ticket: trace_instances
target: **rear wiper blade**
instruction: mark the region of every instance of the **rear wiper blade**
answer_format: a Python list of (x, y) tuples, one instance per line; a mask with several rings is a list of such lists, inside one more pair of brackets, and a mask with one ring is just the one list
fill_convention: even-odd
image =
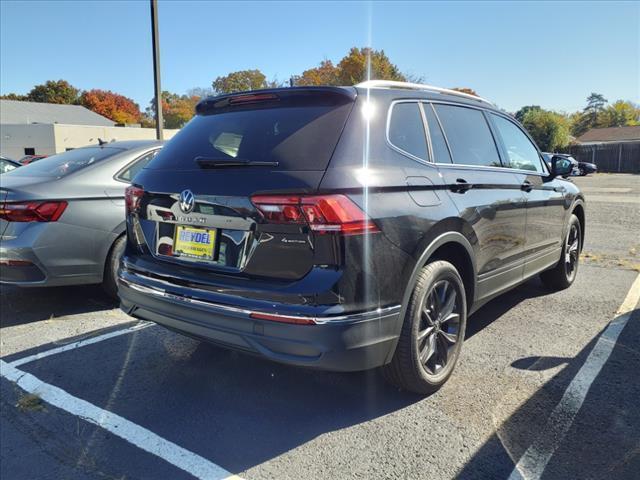
[(234, 158), (232, 159), (214, 158), (199, 156), (193, 160), (202, 168), (218, 168), (244, 166), (278, 166), (280, 162), (274, 161), (250, 161), (252, 160)]

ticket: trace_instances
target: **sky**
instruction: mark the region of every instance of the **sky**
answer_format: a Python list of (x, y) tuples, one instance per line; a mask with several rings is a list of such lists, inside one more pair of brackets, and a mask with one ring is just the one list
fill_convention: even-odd
[[(181, 94), (194, 87), (209, 87), (214, 78), (241, 69), (259, 69), (269, 77), (284, 80), (330, 58), (335, 64), (354, 46), (382, 49), (402, 71), (423, 77), (426, 83), (444, 87), (470, 87), (509, 112), (529, 104), (566, 112), (582, 109), (590, 92), (602, 93), (609, 101), (623, 99), (640, 102), (640, 2), (430, 2), (251, 2), (159, 1), (159, 16), (162, 89)], [(26, 93), (35, 85), (51, 79), (64, 79), (80, 89), (107, 89), (131, 97), (144, 109), (154, 95), (149, 1), (51, 1), (45, 2), (0, 0), (0, 93)]]

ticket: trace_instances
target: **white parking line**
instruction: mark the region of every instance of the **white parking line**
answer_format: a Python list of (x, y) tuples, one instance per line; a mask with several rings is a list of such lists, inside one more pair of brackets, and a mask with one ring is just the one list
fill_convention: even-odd
[(9, 363), (15, 367), (20, 366), (49, 356), (61, 353), (81, 347), (93, 344), (112, 338), (135, 331), (141, 330), (154, 324), (150, 322), (142, 322), (127, 328), (88, 338), (74, 342), (26, 357), (18, 359)]
[(152, 323), (140, 323), (128, 328), (85, 339), (22, 358), (10, 363), (0, 360), (0, 376), (13, 382), (26, 392), (36, 395), (49, 404), (96, 425), (179, 468), (199, 479), (214, 480), (243, 480), (238, 476), (233, 474), (216, 464), (157, 435), (151, 431), (109, 411), (105, 410), (72, 395), (60, 388), (42, 381), (33, 375), (15, 367), (67, 351), (93, 344), (125, 334), (137, 331), (152, 325)]
[(616, 313), (616, 317), (607, 327), (601, 335), (584, 363), (569, 385), (558, 405), (554, 409), (540, 435), (528, 448), (517, 463), (508, 480), (537, 480), (541, 477), (550, 459), (565, 437), (582, 405), (593, 382), (608, 359), (620, 334), (628, 322), (633, 310), (640, 300), (640, 275), (638, 275), (632, 285), (624, 301)]
[(118, 415), (100, 408), (86, 401), (73, 396), (59, 388), (41, 381), (33, 375), (20, 370), (12, 365), (0, 360), (0, 375), (15, 383), (26, 392), (37, 395), (46, 402), (71, 414), (79, 417), (102, 428), (142, 449), (159, 457), (199, 479), (216, 480), (241, 478), (234, 475), (212, 462), (167, 440), (148, 430)]

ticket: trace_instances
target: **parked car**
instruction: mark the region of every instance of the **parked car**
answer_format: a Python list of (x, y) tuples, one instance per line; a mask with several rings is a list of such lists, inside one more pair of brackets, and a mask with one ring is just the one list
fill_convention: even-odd
[(591, 173), (597, 173), (597, 165), (592, 163), (579, 161), (577, 169), (580, 176), (585, 176)]
[(27, 165), (30, 164), (42, 159), (47, 158), (47, 156), (45, 155), (27, 155), (23, 157), (18, 161), (23, 165)]
[(543, 152), (542, 154), (545, 161), (548, 169), (551, 169), (551, 163), (553, 156), (557, 156), (566, 158), (570, 161), (572, 166), (569, 174), (562, 176), (565, 178), (572, 175), (579, 175), (579, 162), (575, 160), (572, 156), (565, 154), (553, 153)]
[(464, 339), (467, 317), (491, 299), (537, 274), (552, 289), (568, 288), (575, 280), (585, 229), (585, 203), (578, 187), (560, 177), (569, 173), (572, 165), (565, 157), (554, 157), (548, 170), (537, 147), (518, 122), (481, 98), (439, 88), (394, 82), (373, 81), (353, 87), (300, 87), (224, 95), (200, 101), (196, 115), (135, 178), (126, 193), (128, 239), (119, 276), (120, 307), (128, 314), (224, 346), (289, 364), (339, 371), (363, 370), (381, 366), (385, 377), (400, 388), (425, 394), (437, 389), (451, 376)]
[(51, 286), (102, 283), (108, 293), (116, 295), (116, 272), (125, 241), (124, 192), (134, 174), (148, 163), (161, 148), (161, 143), (154, 141), (128, 141), (75, 149), (19, 168), (3, 175), (0, 189), (0, 282), (23, 286)]
[(6, 173), (15, 169), (22, 166), (20, 163), (10, 159), (9, 158), (0, 156), (0, 174), (5, 173)]

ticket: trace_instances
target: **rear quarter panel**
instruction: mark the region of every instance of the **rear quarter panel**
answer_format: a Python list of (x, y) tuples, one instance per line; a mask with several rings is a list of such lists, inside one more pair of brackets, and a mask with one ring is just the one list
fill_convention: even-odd
[[(392, 100), (382, 96), (371, 99), (375, 113), (367, 122), (362, 113), (362, 104), (366, 98), (359, 97), (327, 172), (320, 186), (321, 191), (345, 191), (379, 226), (385, 241), (368, 242), (360, 254), (356, 248), (346, 252), (356, 264), (364, 265), (359, 274), (357, 268), (352, 275), (361, 275), (369, 279), (369, 296), (385, 299), (390, 302), (400, 303), (417, 262), (432, 241), (445, 231), (457, 231), (468, 237), (473, 245), (473, 230), (465, 227), (456, 208), (445, 191), (445, 185), (435, 166), (412, 159), (389, 146), (386, 139), (387, 112)], [(346, 275), (345, 281), (353, 280)]]

